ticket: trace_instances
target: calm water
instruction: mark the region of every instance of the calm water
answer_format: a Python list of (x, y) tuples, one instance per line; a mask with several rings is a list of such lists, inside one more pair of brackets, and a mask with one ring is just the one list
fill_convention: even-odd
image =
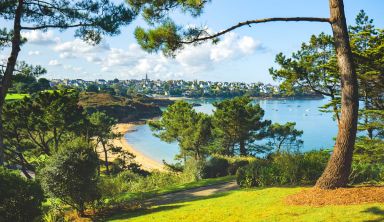
[[(303, 151), (308, 150), (325, 148), (329, 148), (333, 147), (334, 142), (333, 138), (336, 136), (337, 130), (337, 124), (332, 118), (332, 114), (319, 112), (317, 108), (327, 103), (327, 99), (323, 99), (321, 100), (255, 100), (254, 102), (259, 104), (265, 110), (265, 114), (264, 118), (283, 124), (287, 122), (296, 122), (296, 128), (304, 131), (302, 138), (304, 142)], [(163, 142), (153, 135), (150, 129), (147, 125), (141, 125), (136, 127), (136, 131), (131, 132), (126, 134), (125, 137), (131, 145), (148, 157), (160, 162), (164, 159), (168, 162), (174, 162), (174, 157), (178, 152), (178, 148), (177, 144), (170, 144)], [(194, 107), (197, 111), (211, 114), (214, 108), (212, 104), (215, 100), (209, 99), (211, 100), (189, 100), (187, 101), (201, 103), (203, 105), (199, 107)]]

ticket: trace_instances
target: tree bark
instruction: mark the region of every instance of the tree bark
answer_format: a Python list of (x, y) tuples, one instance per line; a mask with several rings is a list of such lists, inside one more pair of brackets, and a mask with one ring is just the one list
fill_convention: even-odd
[(245, 141), (244, 140), (240, 140), (239, 144), (240, 148), (240, 155), (242, 156), (246, 156), (247, 154), (247, 152), (245, 146)]
[(106, 144), (104, 143), (102, 143), (102, 146), (103, 148), (105, 161), (106, 173), (108, 175), (110, 174), (109, 167), (108, 154), (108, 150), (106, 148)]
[(0, 96), (0, 166), (4, 165), (4, 153), (5, 147), (4, 148), (3, 126), (2, 113), (3, 107), (5, 103), (5, 98), (9, 88), (11, 84), (13, 72), (14, 72), (18, 56), (20, 50), (21, 38), (21, 20), (23, 9), (24, 0), (18, 0), (18, 5), (16, 9), (15, 14), (12, 41), (12, 46), (11, 53), (8, 59), (5, 71), (1, 81)]
[(322, 175), (318, 180), (316, 184), (316, 187), (324, 189), (332, 189), (340, 187), (345, 187), (347, 184), (351, 169), (353, 151), (356, 137), (358, 114), (358, 85), (356, 73), (353, 62), (348, 33), (344, 10), (343, 0), (329, 0), (332, 30), (334, 35), (337, 58), (341, 76), (341, 89), (342, 93), (341, 108), (341, 116), (335, 147), (327, 166)]

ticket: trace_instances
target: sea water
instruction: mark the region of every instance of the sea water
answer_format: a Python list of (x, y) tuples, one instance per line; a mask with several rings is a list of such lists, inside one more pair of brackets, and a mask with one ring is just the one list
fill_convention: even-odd
[[(276, 122), (282, 124), (289, 122), (296, 122), (296, 129), (305, 131), (301, 138), (304, 142), (302, 150), (305, 151), (332, 148), (334, 144), (334, 138), (337, 132), (337, 124), (333, 118), (333, 113), (328, 113), (320, 112), (318, 108), (327, 103), (328, 99), (286, 100), (254, 100), (254, 103), (258, 103), (265, 111), (264, 119), (270, 120), (274, 123)], [(175, 162), (174, 158), (178, 151), (178, 147), (177, 143), (167, 143), (154, 136), (148, 125), (137, 125), (135, 130), (126, 134), (125, 137), (130, 144), (141, 153), (159, 162), (163, 160), (170, 162)], [(215, 99), (194, 99), (187, 102), (202, 104), (199, 106), (195, 107), (196, 111), (211, 114), (214, 109), (213, 102), (220, 101)]]

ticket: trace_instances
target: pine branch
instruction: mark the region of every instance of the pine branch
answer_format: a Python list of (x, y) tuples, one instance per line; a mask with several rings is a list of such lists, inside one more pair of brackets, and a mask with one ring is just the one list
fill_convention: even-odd
[(241, 22), (229, 28), (212, 35), (200, 38), (198, 37), (188, 41), (183, 41), (179, 43), (185, 44), (189, 44), (216, 38), (227, 33), (243, 26), (251, 26), (251, 24), (255, 24), (280, 21), (290, 22), (288, 21), (293, 21), (300, 22), (298, 21), (319, 22), (324, 22), (331, 23), (330, 19), (328, 18), (305, 17), (304, 17), (278, 17), (274, 18), (267, 18), (254, 20), (250, 20), (243, 22)]

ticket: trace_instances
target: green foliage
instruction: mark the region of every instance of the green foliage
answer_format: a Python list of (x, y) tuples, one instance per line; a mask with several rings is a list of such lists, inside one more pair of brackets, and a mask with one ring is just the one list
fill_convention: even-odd
[(229, 162), (228, 160), (224, 158), (221, 158), (214, 156), (210, 158), (209, 158), (206, 163), (205, 163), (203, 172), (204, 176), (204, 178), (213, 178), (227, 176), (228, 174)]
[(287, 122), (287, 123), (283, 125), (278, 123), (275, 123), (269, 126), (267, 132), (269, 141), (268, 144), (270, 146), (278, 152), (280, 152), (282, 149), (287, 150), (298, 150), (302, 147), (303, 141), (298, 138), (302, 136), (303, 133), (304, 132), (296, 129), (295, 128), (296, 123), (292, 122)]
[(41, 210), (42, 202), (44, 198), (43, 192), (39, 184), (32, 180), (27, 180), (23, 178), (17, 174), (19, 172), (12, 172), (0, 166), (0, 221), (26, 222), (33, 221), (41, 215)]
[(384, 180), (384, 164), (383, 162), (374, 164), (370, 163), (358, 162), (356, 162), (352, 164), (352, 168), (349, 180), (351, 184), (368, 183), (376, 183), (383, 182)]
[(121, 148), (116, 147), (109, 143), (111, 140), (121, 135), (114, 133), (113, 134), (112, 128), (117, 122), (117, 120), (113, 118), (108, 116), (106, 113), (102, 112), (95, 112), (89, 116), (89, 120), (91, 124), (92, 125), (90, 134), (95, 138), (95, 143), (97, 147), (100, 143), (104, 153), (104, 161), (106, 169), (106, 173), (108, 174), (110, 173), (109, 168), (108, 153), (112, 151), (113, 152), (117, 153), (121, 152)]
[(334, 42), (332, 36), (322, 33), (318, 35), (312, 35), (308, 43), (302, 43), (301, 49), (294, 53), (289, 58), (281, 53), (277, 54), (275, 61), (280, 67), (280, 69), (269, 68), (270, 73), (274, 80), (282, 81), (281, 88), (285, 91), (287, 95), (298, 94), (309, 89), (315, 92), (315, 93), (330, 97), (330, 103), (325, 105), (322, 110), (327, 111), (330, 107), (332, 113), (333, 111), (337, 119), (339, 119), (338, 114), (340, 108), (340, 104), (334, 101), (339, 101), (340, 95), (340, 84), (339, 80), (340, 78), (336, 60), (336, 54), (334, 46)]
[(43, 169), (40, 170), (38, 176), (44, 190), (50, 197), (59, 199), (60, 201), (73, 207), (81, 214), (83, 214), (87, 203), (91, 203), (99, 198), (99, 192), (97, 188), (97, 175), (98, 159), (97, 155), (89, 145), (89, 144), (79, 138), (72, 141), (74, 142), (64, 144), (60, 146), (60, 150), (51, 157)]
[(177, 33), (179, 28), (172, 22), (167, 21), (159, 27), (155, 29), (146, 31), (142, 28), (138, 27), (135, 31), (135, 37), (137, 40), (139, 45), (145, 50), (150, 53), (155, 52), (162, 50), (165, 55), (171, 55), (176, 50), (181, 47), (180, 41), (181, 41), (180, 37)]
[(188, 157), (192, 157), (197, 160), (203, 159), (208, 153), (208, 147), (212, 139), (211, 122), (211, 118), (207, 115), (202, 113), (198, 113), (193, 109), (192, 105), (183, 101), (179, 101), (168, 107), (168, 108), (163, 114), (161, 120), (148, 122), (152, 130), (157, 132), (157, 136), (162, 140), (166, 142), (178, 142), (180, 148), (180, 152), (178, 156), (179, 159)]
[(215, 128), (215, 138), (219, 144), (221, 149), (218, 152), (225, 155), (233, 155), (238, 153), (245, 156), (246, 155), (264, 152), (267, 150), (254, 144), (253, 143), (257, 140), (265, 139), (267, 127), (271, 122), (267, 120), (262, 120), (265, 111), (258, 105), (252, 105), (250, 97), (236, 97), (232, 99), (225, 100), (219, 103), (215, 103), (214, 105), (216, 109), (213, 116), (213, 124)]
[(86, 119), (84, 114), (82, 108), (78, 106), (78, 96), (76, 93), (52, 91), (54, 92), (41, 92), (31, 96), (30, 98), (26, 97), (22, 100), (14, 101), (5, 105), (2, 117), (4, 124), (4, 130), (5, 140), (8, 156), (14, 159), (14, 151), (21, 152), (27, 150), (33, 150), (34, 155), (39, 156), (43, 154), (50, 155), (58, 150), (58, 146), (65, 141), (70, 141), (74, 135), (86, 135)]
[(195, 17), (200, 15), (205, 4), (210, 1), (194, 0), (182, 0), (178, 1), (168, 0), (165, 1), (161, 0), (152, 1), (144, 0), (128, 0), (128, 4), (133, 8), (135, 12), (141, 14), (145, 20), (152, 28), (148, 30), (144, 30), (142, 27), (138, 27), (135, 31), (135, 37), (143, 49), (149, 52), (156, 52), (160, 50), (166, 55), (174, 55), (174, 52), (183, 47), (182, 43), (192, 38), (208, 34), (206, 28), (190, 27), (186, 29), (183, 29), (175, 24), (169, 16), (169, 13), (174, 10), (179, 9), (184, 13), (187, 13)]
[[(69, 28), (76, 28), (75, 35), (84, 39), (85, 40), (97, 43), (101, 41), (101, 35), (114, 35), (119, 34), (119, 30), (120, 26), (129, 24), (136, 15), (127, 7), (123, 4), (117, 5), (107, 0), (83, 0), (73, 1), (66, 0), (62, 1), (34, 1), (33, 4), (29, 4), (25, 3), (22, 5), (23, 9), (22, 19), (25, 24), (21, 29), (46, 30), (49, 28), (56, 28), (62, 30)], [(6, 0), (0, 4), (0, 14), (3, 19), (8, 20), (13, 20), (15, 17), (15, 12), (18, 5), (18, 1)]]
[(354, 184), (357, 183), (376, 183), (384, 181), (384, 141), (381, 139), (371, 139), (367, 136), (359, 136), (355, 145), (354, 154), (353, 158), (352, 171), (350, 175), (350, 182)]
[(365, 163), (371, 164), (384, 163), (384, 141), (381, 139), (371, 139), (368, 137), (361, 136), (363, 137), (358, 137), (355, 145), (354, 154), (353, 159), (354, 157), (354, 162)]
[(267, 186), (294, 185), (299, 185), (314, 184), (321, 175), (328, 161), (330, 154), (325, 151), (313, 151), (305, 153), (293, 152), (288, 152), (279, 152), (269, 155), (267, 159), (259, 159), (251, 162), (249, 165), (239, 168), (236, 175), (238, 184), (243, 187), (252, 187), (259, 186), (263, 187)]

